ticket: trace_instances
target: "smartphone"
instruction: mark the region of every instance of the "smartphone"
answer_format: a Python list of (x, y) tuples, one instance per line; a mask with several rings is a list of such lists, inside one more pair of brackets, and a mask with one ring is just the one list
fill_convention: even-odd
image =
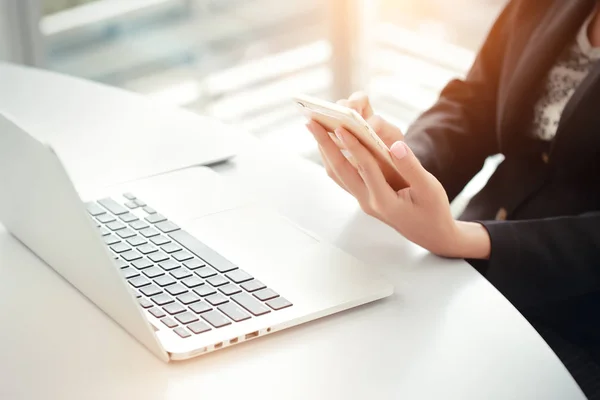
[(309, 119), (315, 120), (327, 130), (331, 138), (342, 151), (351, 164), (356, 168), (356, 163), (346, 152), (343, 145), (337, 138), (334, 133), (335, 129), (343, 127), (357, 138), (374, 156), (392, 188), (399, 190), (408, 186), (407, 182), (404, 179), (397, 171), (395, 167), (388, 147), (362, 117), (359, 113), (352, 109), (343, 106), (306, 95), (297, 95), (292, 98), (302, 113)]

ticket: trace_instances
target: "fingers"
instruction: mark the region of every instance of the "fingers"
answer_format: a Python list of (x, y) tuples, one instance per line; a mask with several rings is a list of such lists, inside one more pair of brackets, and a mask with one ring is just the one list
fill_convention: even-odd
[(374, 113), (367, 94), (361, 91), (352, 94), (348, 99), (340, 100), (337, 103), (343, 106), (353, 109), (359, 113), (365, 120), (369, 119)]
[(346, 147), (356, 162), (358, 167), (359, 173), (368, 189), (371, 195), (372, 200), (374, 199), (382, 205), (389, 204), (397, 197), (395, 192), (389, 185), (378, 163), (369, 150), (362, 145), (355, 137), (346, 130), (342, 128), (338, 128), (335, 133), (340, 136)]
[(343, 155), (340, 150), (331, 139), (325, 129), (320, 125), (314, 121), (310, 121), (307, 126), (317, 141), (322, 151), (323, 157), (327, 159), (330, 169), (333, 173), (330, 177), (339, 179), (341, 185), (356, 197), (360, 201), (365, 197), (367, 188), (356, 170)]
[(396, 168), (402, 177), (407, 181), (411, 188), (426, 187), (430, 179), (430, 175), (423, 167), (410, 148), (403, 141), (398, 141), (391, 146), (390, 151), (392, 154), (392, 158)]
[(367, 121), (367, 122), (375, 132), (389, 148), (394, 143), (400, 140), (404, 140), (404, 136), (399, 128), (395, 125), (389, 122), (382, 117), (378, 115), (372, 115)]

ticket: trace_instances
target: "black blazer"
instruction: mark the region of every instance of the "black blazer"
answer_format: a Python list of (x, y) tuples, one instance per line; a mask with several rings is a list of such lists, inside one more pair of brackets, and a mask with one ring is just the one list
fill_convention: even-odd
[(596, 4), (596, 0), (513, 0), (504, 10), (490, 32), (465, 80), (452, 80), (442, 92), (436, 104), (422, 115), (409, 129), (406, 141), (426, 168), (441, 181), (451, 200), (480, 169), (488, 156), (502, 152), (506, 157), (482, 191), (471, 200), (460, 219), (482, 221), (490, 233), (492, 248), (489, 262), (473, 263), (524, 315), (539, 318), (559, 331), (562, 336), (594, 351), (600, 361), (600, 65), (596, 65), (574, 94), (563, 112), (555, 139), (550, 144), (529, 137), (534, 105), (541, 93), (546, 75), (562, 51), (574, 40), (579, 29)]

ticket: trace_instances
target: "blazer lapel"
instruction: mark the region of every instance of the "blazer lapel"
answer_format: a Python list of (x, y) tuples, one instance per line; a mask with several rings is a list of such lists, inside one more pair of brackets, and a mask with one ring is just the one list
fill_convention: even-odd
[[(595, 0), (570, 0), (566, 1), (557, 1), (539, 21), (534, 21), (538, 26), (521, 27), (524, 29), (532, 29), (529, 41), (524, 46), (522, 52), (517, 52), (517, 57), (514, 68), (508, 68), (513, 74), (502, 77), (508, 82), (506, 91), (499, 95), (505, 99), (500, 99), (498, 132), (503, 152), (512, 148), (520, 142), (527, 140), (527, 132), (522, 131), (531, 119), (534, 105), (540, 94), (541, 85), (551, 67), (564, 49), (575, 37), (578, 30), (592, 10), (595, 4)], [(528, 35), (519, 35), (526, 38)]]
[(578, 169), (585, 163), (589, 156), (593, 156), (597, 154), (600, 148), (600, 114), (599, 110), (600, 102), (600, 62), (597, 62), (594, 67), (580, 84), (566, 105), (562, 113), (557, 130), (550, 152), (550, 161), (552, 165), (562, 165), (573, 171)]

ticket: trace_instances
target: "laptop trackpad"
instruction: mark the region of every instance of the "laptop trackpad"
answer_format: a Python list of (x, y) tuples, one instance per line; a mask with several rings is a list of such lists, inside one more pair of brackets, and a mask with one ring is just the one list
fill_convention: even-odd
[(220, 253), (234, 263), (247, 268), (254, 273), (263, 272), (272, 275), (274, 263), (284, 271), (285, 267), (282, 261), (293, 259), (310, 250), (320, 242), (285, 218), (273, 212), (259, 207), (248, 206), (221, 212), (196, 219), (186, 224), (185, 228), (200, 240)]

